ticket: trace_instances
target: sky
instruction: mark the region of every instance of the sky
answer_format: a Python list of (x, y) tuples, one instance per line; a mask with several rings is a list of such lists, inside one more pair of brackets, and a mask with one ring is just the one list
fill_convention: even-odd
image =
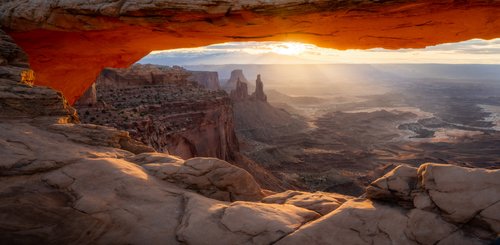
[(442, 44), (421, 49), (410, 49), (388, 50), (380, 48), (365, 50), (338, 50), (327, 48), (321, 48), (311, 44), (292, 42), (230, 42), (195, 48), (178, 49), (163, 51), (154, 51), (139, 61), (139, 63), (149, 63), (167, 65), (212, 65), (235, 64), (332, 64), (341, 63), (364, 64), (397, 63), (432, 63), (455, 64), (500, 64), (500, 38), (490, 40), (474, 39), (462, 42)]

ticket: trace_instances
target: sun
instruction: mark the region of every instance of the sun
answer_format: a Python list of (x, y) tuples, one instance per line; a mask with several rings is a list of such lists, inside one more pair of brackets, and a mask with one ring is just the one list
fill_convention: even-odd
[(278, 54), (287, 55), (299, 55), (303, 53), (308, 49), (308, 45), (306, 44), (295, 42), (282, 42), (275, 44), (271, 44), (271, 51)]

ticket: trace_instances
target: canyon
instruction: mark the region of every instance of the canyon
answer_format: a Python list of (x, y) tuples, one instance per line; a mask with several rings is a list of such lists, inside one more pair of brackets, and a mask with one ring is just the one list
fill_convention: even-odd
[[(483, 85), (462, 83), (453, 90), (447, 81), (421, 81), (409, 79), (399, 94), (366, 95), (355, 102), (328, 104), (321, 98), (280, 96), (289, 101), (301, 101), (281, 110), (271, 104), (273, 94), (263, 92), (267, 76), (257, 77), (254, 94), (248, 95), (249, 86), (237, 77), (233, 94), (220, 91), (213, 72), (190, 72), (180, 67), (155, 67), (141, 64), (148, 72), (125, 68), (153, 50), (190, 47), (235, 40), (292, 40), (339, 48), (410, 48), (477, 38), (500, 38), (500, 3), (496, 1), (427, 1), (267, 1), (178, 1), (162, 0), (86, 1), (74, 0), (62, 1), (6, 0), (0, 6), (0, 233), (0, 241), (9, 244), (358, 244), (490, 244), (498, 241), (500, 232), (500, 170), (497, 166), (498, 131), (492, 129), (492, 122), (481, 120), (492, 114), (479, 109), (478, 102), (490, 109), (499, 100), (492, 84)], [(308, 167), (310, 172), (324, 172), (321, 155), (337, 157), (356, 169), (348, 174), (364, 173), (367, 163), (379, 166), (380, 161), (403, 159), (397, 165), (381, 169), (379, 176), (363, 179), (365, 188), (347, 193), (334, 193), (335, 189), (314, 192), (290, 190), (286, 176), (275, 176), (254, 161), (236, 152), (248, 153), (270, 138), (273, 148), (293, 132), (291, 140), (302, 140), (304, 152), (289, 147), (284, 155), (301, 160), (309, 157), (320, 165)], [(310, 106), (327, 105), (327, 110), (311, 111), (316, 115), (312, 130), (302, 135), (303, 119), (311, 114)], [(444, 155), (454, 137), (438, 138), (451, 132), (466, 141)], [(431, 112), (433, 117), (422, 116), (423, 111), (402, 109), (410, 101)], [(423, 141), (405, 146), (396, 140), (403, 136)], [(397, 110), (384, 108), (388, 102), (405, 102)], [(383, 147), (382, 158), (373, 157), (373, 146)], [(385, 128), (383, 121), (395, 117), (399, 123)], [(372, 134), (365, 134), (371, 120), (378, 122)], [(449, 164), (465, 160), (480, 159), (475, 164)], [(347, 137), (347, 132), (363, 137), (360, 142)], [(193, 145), (204, 145), (202, 141), (212, 142), (209, 148), (197, 148)], [(309, 174), (300, 163), (294, 171)], [(421, 145), (438, 150), (432, 152), (422, 151)], [(234, 132), (243, 135), (240, 146)], [(480, 132), (481, 136), (475, 139), (470, 132)], [(201, 153), (216, 157), (192, 157)], [(317, 142), (329, 143), (328, 147), (317, 146)], [(266, 126), (278, 121), (272, 131)], [(90, 113), (101, 113), (93, 121)], [(170, 121), (181, 127), (167, 127)]]
[[(196, 72), (196, 78), (200, 78), (199, 82), (194, 79), (192, 73), (180, 67), (167, 67), (137, 64), (128, 69), (114, 69), (108, 68), (103, 70), (90, 90), (85, 93), (95, 97), (89, 100), (85, 95), (76, 103), (82, 122), (109, 126), (128, 131), (132, 137), (152, 147), (157, 151), (169, 153), (186, 159), (198, 156), (213, 157), (226, 160), (231, 160), (235, 158), (233, 153), (238, 151), (238, 144), (234, 131), (231, 102), (225, 93), (217, 90), (218, 86), (207, 82), (207, 77), (218, 83), (218, 77), (208, 73)], [(200, 84), (207, 85), (213, 90), (204, 89)]]
[(261, 189), (248, 172), (222, 160), (211, 158), (194, 158), (187, 160), (161, 153), (131, 138), (127, 132), (110, 127), (79, 123), (78, 116), (61, 93), (49, 88), (30, 84), (22, 72), (31, 72), (25, 55), (4, 32), (2, 36), (0, 91), (1, 122), (0, 154), (5, 161), (0, 162), (0, 184), (0, 238), (6, 243), (60, 243), (103, 244), (113, 243), (152, 244), (241, 244), (318, 244), (362, 244), (383, 243), (418, 244), (487, 244), (499, 233), (500, 171), (427, 163), (418, 168), (400, 166), (370, 184), (365, 195), (359, 198), (329, 193), (286, 192), (274, 193)]
[(282, 191), (293, 187), (270, 173), (258, 164), (240, 153), (238, 140), (235, 133), (234, 125), (232, 99), (224, 91), (220, 90), (217, 72), (198, 71), (189, 71), (177, 66), (170, 67), (147, 64), (136, 64), (129, 68), (105, 68), (95, 82), (75, 104), (82, 122), (118, 128), (128, 132), (132, 138), (141, 142), (160, 152), (165, 152), (186, 159), (197, 157), (212, 157), (225, 160), (245, 169), (250, 172), (261, 186), (276, 191)]

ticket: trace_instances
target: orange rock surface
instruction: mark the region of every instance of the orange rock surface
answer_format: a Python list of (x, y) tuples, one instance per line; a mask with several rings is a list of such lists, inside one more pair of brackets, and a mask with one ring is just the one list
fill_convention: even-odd
[(109, 9), (102, 7), (88, 10), (79, 5), (75, 7), (53, 6), (38, 16), (16, 14), (22, 6), (13, 9), (10, 16), (0, 17), (0, 24), (30, 56), (30, 63), (36, 74), (36, 84), (49, 86), (61, 91), (72, 104), (92, 84), (103, 67), (127, 67), (154, 50), (159, 50), (200, 46), (231, 41), (299, 41), (337, 49), (365, 49), (379, 47), (391, 49), (404, 48), (420, 48), (431, 45), (468, 40), (474, 38), (490, 39), (500, 37), (500, 1), (404, 1), (379, 2), (372, 1), (348, 2), (343, 4), (330, 1), (310, 1), (306, 4), (298, 1), (280, 1), (276, 4), (250, 3), (239, 1), (240, 5), (233, 8), (230, 1), (222, 1), (225, 6), (197, 5), (191, 1), (185, 4), (164, 1), (159, 5), (123, 6)]

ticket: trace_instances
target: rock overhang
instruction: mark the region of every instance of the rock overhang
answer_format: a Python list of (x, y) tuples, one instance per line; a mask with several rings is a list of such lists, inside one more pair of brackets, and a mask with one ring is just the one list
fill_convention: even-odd
[(203, 46), (211, 44), (232, 41), (297, 41), (315, 44), (319, 46), (339, 49), (400, 48), (421, 48), (442, 43), (463, 41), (475, 38), (490, 39), (500, 37), (500, 0), (455, 1), (451, 0), (347, 1), (327, 1), (323, 0), (309, 1), (286, 0), (274, 1), (181, 1), (161, 0), (149, 1), (141, 0), (109, 1), (99, 0), (93, 1), (73, 0), (46, 2), (31, 0), (5, 1), (0, 8), (0, 24), (30, 56), (30, 63), (37, 76), (36, 84), (49, 86), (62, 91), (72, 104), (93, 82), (103, 67), (127, 67), (154, 50), (159, 50)]

